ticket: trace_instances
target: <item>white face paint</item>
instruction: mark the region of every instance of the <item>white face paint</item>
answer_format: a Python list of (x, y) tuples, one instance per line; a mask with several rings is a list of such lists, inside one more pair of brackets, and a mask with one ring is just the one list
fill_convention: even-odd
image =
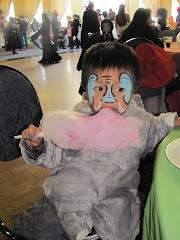
[(112, 108), (119, 112), (123, 114), (127, 107), (131, 99), (132, 93), (132, 84), (130, 76), (127, 72), (121, 70), (120, 72), (118, 69), (110, 69), (102, 71), (96, 70), (94, 73), (90, 74), (87, 87), (88, 88), (88, 92), (89, 100), (91, 104), (96, 112), (100, 110), (102, 108)]

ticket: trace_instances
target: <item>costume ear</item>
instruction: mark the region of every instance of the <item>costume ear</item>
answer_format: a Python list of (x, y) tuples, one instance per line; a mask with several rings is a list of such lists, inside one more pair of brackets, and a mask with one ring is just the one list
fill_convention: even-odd
[(125, 93), (124, 98), (125, 103), (129, 103), (129, 102), (131, 98), (132, 90), (132, 84), (130, 76), (126, 73), (122, 73), (120, 76), (120, 79), (119, 79), (121, 86), (121, 88), (125, 89)]

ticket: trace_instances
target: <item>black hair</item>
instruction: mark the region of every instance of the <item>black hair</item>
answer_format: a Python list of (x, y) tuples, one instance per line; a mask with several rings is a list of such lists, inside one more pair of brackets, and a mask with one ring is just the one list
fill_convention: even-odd
[(89, 8), (94, 8), (94, 3), (93, 2), (89, 2), (88, 7)]
[(106, 18), (107, 16), (107, 11), (104, 11), (103, 13), (103, 17)]
[(119, 7), (118, 14), (116, 16), (116, 21), (119, 26), (123, 26), (127, 24), (127, 20), (125, 16), (125, 5), (123, 4), (122, 3)]
[(166, 19), (167, 17), (167, 10), (164, 8), (159, 8), (157, 11), (156, 15), (158, 16), (156, 17), (161, 17), (162, 19)]
[(86, 90), (89, 76), (93, 71), (98, 70), (105, 70), (106, 68), (110, 69), (111, 68), (115, 69), (116, 68), (118, 69), (123, 68), (129, 71), (133, 82), (134, 89), (135, 91), (138, 87), (140, 83), (140, 67), (138, 59), (135, 53), (132, 48), (131, 48), (126, 45), (116, 42), (107, 42), (103, 43), (98, 43), (89, 48), (86, 52), (83, 58), (82, 70), (82, 74), (81, 78), (83, 88)]
[(141, 8), (137, 9), (135, 13), (132, 21), (130, 25), (137, 26), (142, 26), (147, 25), (147, 20), (151, 15), (151, 13), (149, 9), (148, 9)]

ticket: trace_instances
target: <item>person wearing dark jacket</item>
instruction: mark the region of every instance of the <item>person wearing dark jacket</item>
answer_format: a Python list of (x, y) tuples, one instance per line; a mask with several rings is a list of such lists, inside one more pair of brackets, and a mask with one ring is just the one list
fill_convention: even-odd
[(167, 29), (166, 26), (167, 11), (165, 8), (159, 8), (157, 11), (156, 16), (157, 14), (159, 29), (161, 31), (163, 31)]
[(162, 41), (156, 36), (151, 27), (151, 13), (148, 9), (140, 8), (135, 12), (135, 13), (132, 21), (129, 26), (125, 29), (120, 39), (117, 40), (118, 42), (123, 43), (132, 38), (145, 38), (150, 40), (156, 45), (160, 47), (164, 48), (164, 45)]
[(114, 39), (112, 31), (113, 31), (113, 24), (111, 20), (109, 19), (108, 18), (107, 12), (105, 10), (103, 13), (104, 20), (101, 23), (102, 36), (103, 35), (105, 41), (113, 41)]
[(77, 37), (79, 28), (80, 26), (80, 24), (77, 13), (74, 13), (73, 16), (74, 18), (72, 24), (72, 28), (71, 32), (72, 30), (71, 43), (71, 50), (73, 47), (73, 37), (75, 37), (76, 44), (76, 48), (79, 48), (79, 45), (80, 43)]
[(18, 34), (17, 25), (16, 27), (15, 21), (13, 17), (10, 17), (9, 19), (10, 21), (7, 26), (7, 49), (12, 49), (13, 54), (17, 54), (17, 51), (16, 53), (15, 49), (20, 48), (22, 48), (22, 46), (20, 38)]
[(28, 49), (27, 30), (29, 29), (29, 25), (24, 16), (21, 16), (21, 19), (19, 21), (20, 32), (20, 36), (22, 44), (22, 46), (24, 45), (24, 41), (25, 41), (26, 47), (26, 49)]
[(90, 2), (87, 9), (84, 13), (83, 17), (83, 21), (81, 35), (81, 45), (82, 49), (84, 45), (87, 41), (88, 39), (88, 34), (91, 33), (100, 33), (100, 31), (99, 26), (100, 28), (98, 16), (96, 12), (96, 11), (93, 10), (94, 6), (95, 5), (91, 2)]

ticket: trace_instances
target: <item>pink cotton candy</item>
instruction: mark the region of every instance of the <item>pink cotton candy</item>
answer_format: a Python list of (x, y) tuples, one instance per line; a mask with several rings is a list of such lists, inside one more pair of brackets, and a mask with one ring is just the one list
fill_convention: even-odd
[(86, 149), (91, 150), (97, 152), (112, 152), (132, 146), (138, 147), (137, 146), (139, 143), (140, 127), (142, 126), (142, 121), (134, 117), (123, 117), (118, 114), (110, 108), (104, 108), (95, 115), (89, 116), (73, 111), (59, 111), (49, 112), (45, 113), (41, 122), (44, 135), (59, 147), (67, 149)]

